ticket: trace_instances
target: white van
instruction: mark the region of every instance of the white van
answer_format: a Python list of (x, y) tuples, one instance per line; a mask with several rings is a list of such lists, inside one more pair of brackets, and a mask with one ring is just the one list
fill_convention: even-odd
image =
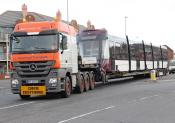
[(170, 73), (175, 73), (175, 59), (174, 61), (170, 62), (169, 67), (169, 73), (172, 74)]

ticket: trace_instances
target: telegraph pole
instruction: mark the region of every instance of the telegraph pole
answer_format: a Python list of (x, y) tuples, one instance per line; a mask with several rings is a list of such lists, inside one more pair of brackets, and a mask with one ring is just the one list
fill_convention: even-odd
[(129, 17), (125, 16), (125, 37), (127, 34), (127, 18)]
[(67, 22), (69, 22), (69, 0), (67, 0)]
[(7, 68), (7, 74), (9, 74), (9, 42), (8, 35), (6, 35), (5, 38), (6, 42), (5, 40), (6, 44), (6, 56), (7, 66), (6, 70)]

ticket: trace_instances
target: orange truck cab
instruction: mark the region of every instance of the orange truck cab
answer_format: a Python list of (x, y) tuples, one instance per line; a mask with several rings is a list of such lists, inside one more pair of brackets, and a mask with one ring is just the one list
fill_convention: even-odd
[(49, 93), (56, 93), (54, 94), (61, 93), (62, 97), (67, 97), (70, 95), (71, 91), (76, 85), (76, 75), (78, 71), (77, 55), (78, 55), (76, 40), (76, 32), (73, 27), (61, 22), (54, 21), (50, 22), (27, 22), (21, 23), (16, 25), (14, 30), (10, 38), (11, 65), (11, 89), (14, 94), (19, 94), (22, 99), (29, 98), (27, 97), (38, 95), (45, 95)]

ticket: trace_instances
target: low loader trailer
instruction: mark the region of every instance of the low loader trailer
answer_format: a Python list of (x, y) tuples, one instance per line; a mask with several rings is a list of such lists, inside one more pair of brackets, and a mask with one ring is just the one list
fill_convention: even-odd
[(162, 71), (166, 74), (167, 64), (167, 50), (161, 47), (157, 47), (150, 45), (145, 45), (144, 42), (140, 43), (130, 43), (127, 36), (125, 39), (109, 35), (105, 29), (101, 29), (85, 30), (78, 33), (73, 27), (60, 21), (47, 21), (45, 22), (26, 22), (17, 24), (10, 38), (11, 68), (11, 89), (14, 94), (18, 94), (23, 99), (29, 98), (30, 96), (34, 96), (52, 94), (61, 94), (62, 97), (69, 97), (74, 89), (75, 90), (80, 93), (94, 89), (95, 85), (95, 82), (100, 82), (107, 83), (109, 79), (120, 78), (118, 77), (134, 76), (148, 74), (151, 70), (155, 69), (158, 71)]

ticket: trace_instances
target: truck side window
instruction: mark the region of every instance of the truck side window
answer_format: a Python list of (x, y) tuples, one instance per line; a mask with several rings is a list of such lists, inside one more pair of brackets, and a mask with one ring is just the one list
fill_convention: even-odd
[(60, 50), (64, 50), (68, 49), (67, 36), (65, 35), (60, 35)]

